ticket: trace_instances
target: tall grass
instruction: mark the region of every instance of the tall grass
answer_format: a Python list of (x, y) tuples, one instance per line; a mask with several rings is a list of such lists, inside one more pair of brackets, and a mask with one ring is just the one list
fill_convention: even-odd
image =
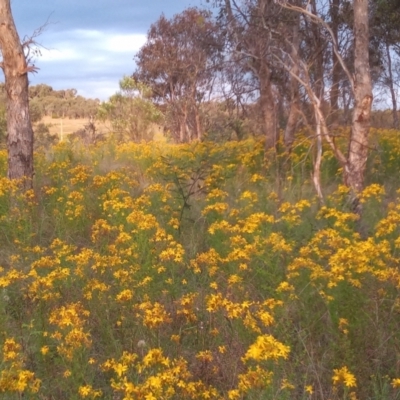
[(310, 184), (313, 153), (307, 141), (300, 140), (290, 157), (284, 154), (271, 158), (264, 156), (262, 143), (252, 140), (222, 144), (202, 143), (188, 145), (103, 143), (87, 149), (77, 144), (61, 143), (36, 155), (35, 190), (22, 194), (5, 178), (6, 154), (0, 153), (0, 332), (0, 397), (8, 399), (221, 399), (399, 399), (400, 281), (399, 265), (400, 189), (396, 168), (400, 155), (397, 131), (375, 131), (369, 163), (366, 189), (362, 192), (363, 211), (362, 222), (349, 209), (346, 188), (341, 184), (340, 171), (329, 150), (325, 154), (322, 173), (326, 202), (320, 206)]

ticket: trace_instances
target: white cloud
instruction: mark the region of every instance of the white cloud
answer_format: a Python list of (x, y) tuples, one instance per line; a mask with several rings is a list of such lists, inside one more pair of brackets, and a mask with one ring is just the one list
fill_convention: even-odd
[(54, 87), (58, 86), (59, 89), (76, 88), (79, 94), (88, 97), (95, 97), (105, 100), (118, 90), (118, 83), (124, 74), (130, 74), (134, 69), (133, 56), (146, 41), (146, 34), (126, 34), (114, 32), (78, 29), (69, 31), (59, 32), (46, 38), (47, 48), (42, 50), (42, 56), (37, 59), (35, 63), (40, 69), (39, 74), (30, 77), (32, 84), (44, 82)]
[(79, 90), (79, 94), (85, 97), (90, 98), (97, 98), (103, 101), (108, 99), (112, 95), (116, 93), (119, 89), (119, 85), (118, 81), (115, 81), (106, 79), (102, 79), (94, 82), (87, 82), (83, 89)]
[(139, 50), (146, 40), (146, 35), (142, 34), (125, 34), (108, 32), (104, 32), (93, 30), (84, 30), (80, 29), (66, 32), (58, 33), (57, 37), (54, 37), (51, 44), (48, 49), (42, 49), (42, 57), (37, 61), (52, 62), (59, 60), (61, 61), (70, 60), (76, 60), (80, 59), (89, 62), (94, 59), (99, 60), (103, 60), (107, 58), (107, 52), (112, 59), (112, 53), (126, 53), (132, 58), (134, 54)]
[(79, 94), (89, 97), (99, 97), (105, 100), (118, 90), (118, 82), (124, 74), (131, 74), (135, 67), (133, 56), (145, 42), (148, 29), (160, 16), (163, 11), (168, 18), (191, 5), (206, 5), (205, 0), (177, 0), (173, 1), (159, 0), (143, 1), (121, 0), (70, 0), (14, 1), (12, 5), (14, 18), (21, 36), (32, 32), (49, 18), (50, 23), (38, 40), (49, 50), (42, 50), (43, 56), (34, 62), (40, 69), (37, 75), (30, 74), (29, 78), (33, 84), (45, 83), (57, 90), (71, 88), (77, 89)]
[(70, 45), (66, 42), (64, 46), (58, 46), (58, 48), (52, 49), (42, 49), (40, 58), (37, 60), (39, 63), (44, 62), (56, 62), (68, 60), (79, 60), (82, 56), (77, 50), (71, 47), (66, 47)]
[(145, 44), (146, 40), (146, 35), (142, 34), (127, 34), (123, 35), (119, 34), (118, 35), (108, 36), (105, 41), (104, 46), (105, 49), (112, 52), (135, 53)]
[(98, 30), (82, 29), (77, 29), (70, 31), (71, 36), (85, 40), (86, 39), (93, 40), (99, 40), (103, 38), (104, 34), (103, 32)]

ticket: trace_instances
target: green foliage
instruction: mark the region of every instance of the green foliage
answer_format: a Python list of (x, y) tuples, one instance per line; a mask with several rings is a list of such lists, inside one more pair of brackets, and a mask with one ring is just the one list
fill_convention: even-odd
[(210, 96), (214, 83), (216, 72), (221, 65), (223, 41), (219, 30), (209, 11), (193, 8), (189, 8), (169, 19), (163, 15), (151, 26), (147, 35), (147, 41), (135, 57), (137, 68), (133, 75), (138, 81), (143, 82), (151, 88), (154, 101), (165, 109), (166, 125), (175, 141), (180, 142), (185, 142), (193, 140), (200, 140), (203, 133), (202, 124), (201, 105)]
[(55, 90), (50, 86), (45, 84), (40, 84), (38, 85), (29, 87), (30, 109), (32, 122), (37, 122), (44, 116), (51, 116), (55, 118), (65, 117), (72, 118), (88, 118), (95, 115), (100, 102), (98, 99), (87, 99), (77, 94), (77, 89)]
[(210, 102), (202, 105), (201, 109), (204, 122), (204, 128), (206, 140), (218, 142), (224, 142), (230, 140), (241, 140), (247, 137), (252, 133), (248, 121), (244, 117), (240, 118), (232, 113), (232, 111), (229, 106), (228, 102), (219, 103), (215, 102)]
[(41, 120), (43, 116), (42, 109), (42, 108), (39, 101), (36, 99), (32, 99), (29, 104), (29, 108), (31, 123), (33, 123), (33, 124)]
[(35, 126), (34, 131), (34, 145), (35, 149), (37, 149), (41, 147), (46, 148), (47, 148), (51, 145), (58, 143), (59, 139), (58, 135), (51, 135), (50, 133), (49, 126), (43, 123), (40, 123)]
[(112, 124), (113, 133), (120, 139), (125, 140), (142, 141), (152, 140), (152, 133), (151, 128), (153, 124), (161, 123), (163, 117), (158, 108), (154, 105), (150, 99), (151, 95), (151, 89), (144, 84), (137, 81), (130, 77), (124, 76), (120, 83), (120, 91), (111, 97), (108, 101), (101, 104), (98, 111), (99, 120), (108, 121)]
[[(348, 188), (331, 180), (338, 172), (328, 152), (322, 164), (326, 205), (320, 206), (309, 182), (299, 178), (309, 175), (309, 155), (303, 139), (296, 143), (283, 180), (274, 175), (282, 170), (275, 159), (265, 160), (262, 143), (250, 139), (219, 144), (209, 142), (175, 145), (160, 142), (119, 144), (114, 141), (79, 148), (65, 141), (48, 147), (46, 153), (38, 151), (35, 160), (35, 188), (23, 193), (6, 176), (6, 151), (0, 152), (0, 394), (6, 399), (77, 399), (81, 398), (216, 399), (371, 399), (394, 400), (399, 398), (398, 344), (400, 339), (400, 269), (400, 179), (390, 176), (390, 193), (383, 187), (389, 177), (380, 176), (383, 184), (370, 184), (359, 197), (365, 211), (361, 220), (347, 205)], [(377, 167), (391, 175), (397, 164), (391, 164), (400, 154), (398, 131), (373, 131), (383, 151), (372, 155), (380, 161), (368, 164), (368, 181), (373, 182)]]

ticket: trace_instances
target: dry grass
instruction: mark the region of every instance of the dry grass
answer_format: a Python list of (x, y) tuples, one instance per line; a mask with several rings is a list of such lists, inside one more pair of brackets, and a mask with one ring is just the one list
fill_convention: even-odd
[[(88, 119), (82, 118), (78, 119), (60, 118), (53, 118), (49, 116), (44, 116), (40, 122), (48, 125), (50, 130), (50, 134), (57, 134), (60, 138), (70, 134), (84, 128), (85, 125), (89, 123)], [(98, 133), (105, 133), (109, 132), (109, 124), (98, 121), (95, 122), (96, 128)]]
[[(79, 130), (84, 128), (85, 125), (89, 123), (88, 119), (82, 118), (78, 119), (60, 118), (53, 118), (49, 116), (45, 116), (37, 123), (43, 123), (49, 126), (50, 134), (54, 135), (54, 134), (58, 135), (62, 139), (66, 137), (66, 136)], [(109, 122), (95, 121), (96, 130), (98, 134), (106, 134), (111, 132), (111, 125)], [(154, 124), (152, 128), (154, 135), (154, 140), (159, 141), (165, 141), (165, 137), (163, 135), (162, 129), (158, 124)]]

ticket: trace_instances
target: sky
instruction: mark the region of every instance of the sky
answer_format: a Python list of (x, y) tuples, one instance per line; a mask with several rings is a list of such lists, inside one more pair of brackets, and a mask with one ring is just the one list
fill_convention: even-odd
[(88, 98), (97, 98), (104, 102), (119, 89), (119, 80), (125, 75), (131, 75), (135, 68), (134, 56), (145, 42), (147, 33), (152, 23), (156, 22), (162, 13), (169, 18), (191, 6), (208, 6), (205, 0), (11, 0), (11, 8), (21, 41), (26, 36), (31, 36), (34, 31), (48, 22), (46, 28), (36, 40), (41, 44), (41, 56), (37, 57), (34, 63), (39, 69), (37, 74), (29, 74), (30, 85), (44, 83), (56, 90), (76, 88), (79, 94)]

